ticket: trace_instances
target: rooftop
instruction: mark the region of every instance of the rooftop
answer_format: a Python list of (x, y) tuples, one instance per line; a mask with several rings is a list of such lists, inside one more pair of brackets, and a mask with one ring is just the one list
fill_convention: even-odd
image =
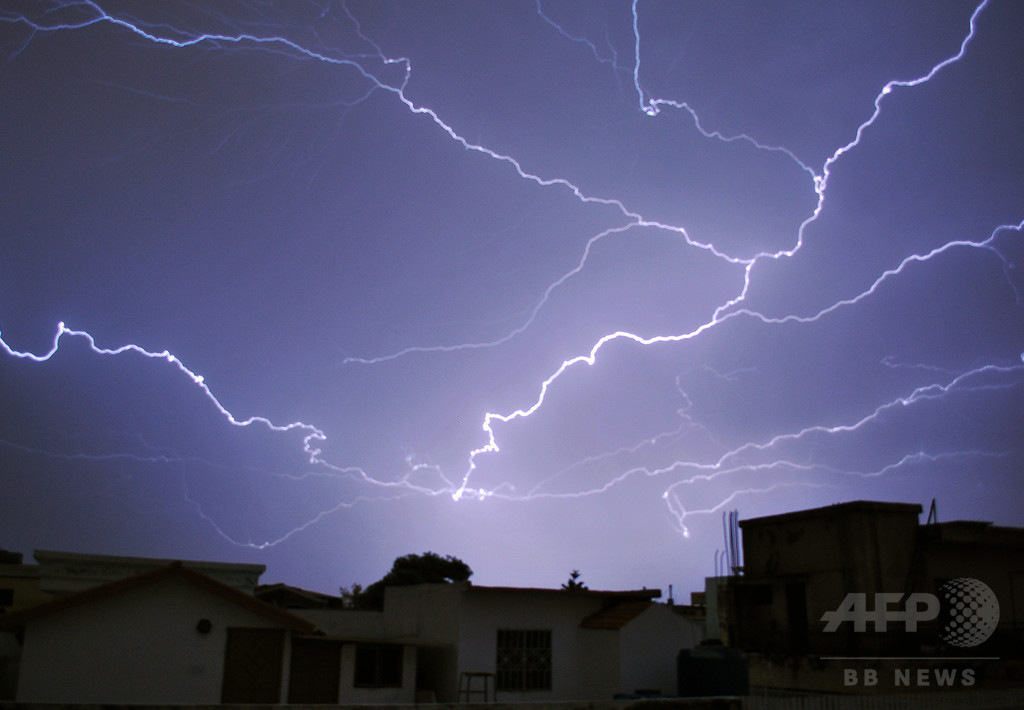
[(828, 516), (845, 515), (856, 513), (878, 513), (899, 514), (919, 516), (923, 510), (922, 505), (916, 504), (870, 501), (853, 501), (827, 506), (738, 521), (741, 528), (809, 520)]

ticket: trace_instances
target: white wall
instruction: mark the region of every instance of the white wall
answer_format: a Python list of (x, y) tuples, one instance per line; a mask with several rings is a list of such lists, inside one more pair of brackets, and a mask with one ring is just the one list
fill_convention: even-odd
[[(274, 627), (273, 622), (173, 577), (162, 581), (75, 608), (63, 610), (27, 623), (17, 696), (18, 702), (132, 703), (220, 703), (227, 626)], [(202, 617), (212, 620), (212, 630), (206, 634), (197, 633), (196, 624)]]
[(340, 609), (297, 609), (289, 611), (314, 623), (318, 629), (328, 636), (354, 640), (364, 639), (369, 640), (381, 640), (385, 637), (384, 624), (384, 613), (375, 611), (360, 611)]
[(459, 621), (458, 671), (495, 672), (497, 629), (548, 629), (552, 631), (552, 652), (553, 664), (552, 687), (550, 691), (536, 691), (498, 692), (498, 702), (610, 699), (615, 692), (617, 633), (580, 629), (579, 624), (584, 617), (600, 609), (602, 600), (589, 595), (576, 595), (566, 592), (533, 592), (529, 591), (475, 590), (471, 588), (464, 594)]
[(701, 625), (672, 611), (668, 606), (654, 603), (620, 630), (621, 686), (618, 692), (631, 693), (639, 689), (657, 690), (666, 695), (673, 695), (677, 693), (676, 661), (679, 651), (684, 648), (693, 648), (700, 642), (702, 630)]
[(401, 687), (387, 688), (362, 688), (354, 687), (356, 644), (345, 644), (342, 649), (340, 691), (339, 703), (344, 704), (411, 704), (415, 702), (416, 668), (416, 647), (408, 645), (403, 650)]
[(455, 645), (458, 641), (458, 611), (463, 589), (469, 586), (464, 583), (444, 583), (389, 587), (385, 589), (385, 635), (392, 638), (415, 637), (417, 643), (429, 645)]
[[(676, 657), (680, 649), (694, 647), (701, 639), (701, 628), (663, 605), (653, 605), (620, 630), (584, 629), (579, 626), (584, 618), (600, 610), (609, 600), (590, 594), (574, 594), (557, 590), (511, 590), (451, 584), (387, 588), (384, 614), (333, 610), (300, 612), (333, 635), (386, 642), (404, 642), (421, 647), (418, 655), (411, 646), (406, 651), (405, 673), (414, 673), (418, 656), (423, 663), (424, 685), (435, 691), (438, 702), (456, 702), (458, 677), (463, 672), (495, 673), (497, 629), (546, 630), (552, 631), (552, 689), (544, 691), (499, 691), (498, 702), (521, 702), (611, 700), (616, 693), (630, 693), (639, 688), (659, 689), (664, 695), (676, 693)], [(343, 655), (342, 702), (400, 702), (390, 696), (399, 695), (411, 702), (415, 688), (415, 674), (400, 689), (352, 689), (351, 659)]]

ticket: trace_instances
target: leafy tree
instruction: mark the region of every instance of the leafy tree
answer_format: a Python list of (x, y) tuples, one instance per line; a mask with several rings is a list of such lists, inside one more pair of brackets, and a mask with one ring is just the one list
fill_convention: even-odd
[(340, 595), (342, 599), (342, 606), (346, 609), (354, 609), (358, 608), (358, 598), (363, 594), (363, 589), (361, 585), (357, 583), (353, 583), (350, 587), (340, 587)]
[(580, 574), (579, 570), (573, 570), (571, 573), (567, 582), (563, 583), (561, 589), (568, 591), (587, 590), (587, 585), (580, 580)]
[(432, 583), (461, 582), (469, 579), (473, 572), (466, 563), (450, 555), (443, 557), (432, 552), (426, 552), (420, 555), (412, 554), (400, 557), (395, 560), (391, 569), (383, 578), (369, 585), (365, 589), (356, 584), (349, 588), (341, 588), (341, 592), (346, 608), (365, 610), (383, 610), (385, 587)]

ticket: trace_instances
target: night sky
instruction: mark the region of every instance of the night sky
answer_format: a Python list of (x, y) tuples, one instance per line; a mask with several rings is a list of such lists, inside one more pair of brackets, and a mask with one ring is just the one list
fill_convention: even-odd
[(669, 587), (680, 601), (714, 571), (728, 510), (742, 519), (858, 499), (936, 504), (940, 520), (977, 519), (1024, 527), (1024, 4), (1013, 2), (559, 2), (64, 2), (0, 2), (0, 547), (266, 563), (265, 578), (329, 592), (382, 577), (396, 556), (430, 550), (466, 560), (478, 584), (557, 587), (577, 568), (590, 588)]

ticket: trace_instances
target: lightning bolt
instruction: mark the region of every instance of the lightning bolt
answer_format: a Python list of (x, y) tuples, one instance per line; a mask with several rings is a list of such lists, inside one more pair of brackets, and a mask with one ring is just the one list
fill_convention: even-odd
[[(760, 261), (794, 257), (803, 245), (806, 229), (818, 219), (824, 209), (826, 192), (832, 167), (844, 156), (859, 145), (866, 131), (880, 119), (883, 99), (897, 89), (917, 87), (929, 81), (945, 68), (962, 59), (975, 35), (977, 19), (988, 4), (987, 0), (976, 7), (970, 18), (969, 29), (957, 52), (934, 65), (926, 74), (911, 80), (892, 80), (885, 84), (876, 96), (872, 114), (858, 126), (853, 140), (835, 150), (816, 174), (785, 147), (765, 145), (744, 134), (730, 137), (703, 128), (696, 112), (685, 103), (662, 99), (647, 99), (640, 82), (641, 36), (639, 30), (638, 0), (632, 0), (633, 30), (635, 38), (635, 57), (633, 77), (641, 111), (653, 119), (666, 107), (685, 111), (690, 115), (697, 130), (705, 137), (727, 142), (745, 141), (762, 150), (782, 152), (813, 177), (816, 205), (812, 213), (801, 223), (793, 247), (775, 252), (761, 252), (747, 261), (719, 252), (713, 245), (692, 241), (684, 229), (645, 220), (634, 213), (626, 212), (636, 218), (635, 226), (648, 226), (680, 232), (691, 246), (709, 250), (717, 257), (744, 268), (744, 283), (740, 294), (716, 309), (711, 318), (689, 332), (645, 337), (631, 332), (619, 331), (602, 336), (587, 353), (565, 360), (541, 384), (538, 396), (531, 405), (506, 414), (491, 412), (485, 414), (482, 426), (488, 442), (470, 453), (468, 466), (460, 487), (454, 494), (456, 500), (467, 494), (482, 495), (485, 491), (469, 489), (470, 477), (476, 469), (478, 456), (500, 451), (494, 428), (496, 422), (507, 424), (515, 420), (528, 417), (542, 407), (553, 385), (565, 372), (578, 365), (593, 365), (601, 348), (615, 341), (626, 340), (645, 346), (691, 340), (734, 317), (744, 315), (771, 324), (794, 322), (809, 323), (824, 317), (841, 308), (855, 304), (873, 295), (884, 281), (901, 273), (909, 263), (926, 261), (957, 247), (971, 247), (991, 250), (1008, 266), (1006, 261), (992, 245), (998, 233), (1011, 230), (1020, 231), (1024, 223), (1000, 226), (982, 242), (952, 241), (925, 254), (909, 256), (896, 267), (883, 273), (864, 291), (852, 298), (839, 301), (810, 316), (791, 315), (772, 317), (739, 306), (747, 297), (753, 268)], [(628, 472), (614, 482), (629, 477)], [(578, 266), (572, 273), (578, 273), (582, 267)]]
[[(530, 500), (540, 497), (576, 497), (604, 493), (636, 477), (675, 477), (662, 496), (677, 527), (686, 535), (685, 517), (717, 512), (740, 496), (792, 486), (821, 487), (820, 474), (862, 478), (883, 476), (921, 462), (961, 456), (1002, 456), (1005, 452), (980, 451), (907, 454), (872, 471), (856, 471), (787, 457), (786, 446), (822, 437), (840, 438), (868, 428), (902, 408), (922, 406), (929, 401), (987, 389), (1008, 390), (1019, 387), (1024, 366), (990, 363), (957, 373), (933, 368), (947, 379), (916, 387), (847, 423), (819, 424), (729, 449), (713, 461), (677, 460), (663, 467), (628, 467), (596, 485), (562, 494), (545, 490), (555, 481), (599, 461), (610, 462), (697, 431), (710, 438), (710, 431), (681, 410), (681, 425), (631, 446), (586, 458), (520, 494), (510, 482), (487, 488), (471, 484), (482, 457), (501, 452), (496, 428), (529, 418), (542, 408), (566, 372), (594, 364), (608, 344), (620, 342), (643, 348), (695, 340), (731, 321), (746, 320), (779, 327), (813, 323), (860, 304), (915, 267), (967, 250), (984, 252), (998, 259), (1019, 306), (1023, 300), (1011, 276), (1013, 265), (999, 248), (1000, 240), (1021, 234), (1024, 221), (999, 225), (984, 240), (954, 239), (926, 252), (909, 255), (880, 274), (860, 292), (809, 313), (771, 315), (746, 305), (758, 265), (796, 257), (804, 246), (807, 231), (824, 214), (832, 171), (882, 118), (884, 105), (892, 94), (921, 87), (965, 57), (975, 36), (977, 20), (990, 3), (986, 0), (975, 7), (958, 50), (913, 79), (887, 81), (876, 94), (870, 115), (857, 126), (850, 141), (835, 148), (817, 169), (784, 146), (767, 143), (745, 133), (727, 134), (705, 126), (697, 110), (685, 101), (653, 97), (642, 84), (642, 16), (639, 0), (631, 2), (634, 51), (631, 71), (621, 66), (610, 41), (607, 55), (589, 40), (562, 29), (536, 1), (537, 17), (567, 40), (588, 46), (595, 60), (615, 73), (630, 72), (638, 110), (650, 120), (661, 120), (670, 112), (682, 113), (702, 138), (775, 156), (804, 173), (814, 206), (800, 223), (789, 246), (744, 257), (692, 236), (685, 227), (648, 218), (619, 198), (589, 194), (568, 178), (539, 175), (515, 158), (464, 138), (432, 108), (415, 103), (406, 93), (414, 71), (410, 58), (388, 57), (366, 33), (347, 5), (342, 9), (355, 35), (368, 50), (351, 54), (333, 53), (281, 34), (262, 34), (249, 31), (200, 32), (111, 13), (92, 0), (46, 3), (33, 17), (8, 9), (0, 9), (0, 21), (27, 29), (28, 36), (9, 57), (13, 60), (41, 35), (107, 25), (138, 40), (169, 49), (245, 50), (274, 53), (292, 61), (323, 63), (355, 74), (366, 86), (347, 106), (363, 102), (374, 92), (385, 92), (414, 116), (421, 117), (467, 152), (505, 166), (521, 179), (542, 188), (563, 191), (583, 205), (611, 208), (623, 222), (590, 236), (576, 262), (544, 289), (518, 325), (497, 338), (473, 342), (411, 346), (385, 355), (346, 358), (342, 364), (374, 365), (404, 357), (500, 347), (529, 330), (556, 292), (584, 272), (597, 244), (606, 239), (648, 228), (666, 233), (740, 272), (742, 285), (700, 324), (686, 331), (647, 335), (619, 329), (601, 336), (583, 353), (564, 359), (540, 383), (533, 401), (509, 412), (486, 412), (482, 419), (483, 444), (469, 451), (464, 472), (454, 481), (438, 467), (408, 458), (406, 472), (396, 480), (379, 480), (357, 467), (338, 466), (323, 458), (324, 430), (303, 421), (278, 424), (263, 416), (237, 417), (215, 395), (204, 379), (169, 351), (151, 351), (134, 344), (101, 348), (90, 333), (59, 324), (50, 349), (40, 354), (16, 349), (0, 336), (0, 347), (10, 357), (42, 364), (53, 358), (65, 338), (82, 338), (94, 354), (109, 357), (133, 355), (165, 362), (188, 379), (231, 427), (264, 429), (276, 435), (300, 435), (302, 453), (316, 475), (350, 478), (381, 490), (381, 497), (361, 495), (327, 507), (299, 527), (271, 540), (241, 542), (225, 533), (186, 489), (186, 500), (228, 541), (260, 549), (281, 543), (329, 515), (359, 502), (413, 494), (454, 498)], [(774, 473), (782, 470), (806, 475), (805, 479), (739, 488), (720, 501), (701, 507), (685, 506), (681, 490), (719, 478)], [(226, 28), (237, 24), (213, 12), (209, 15)], [(158, 455), (136, 459), (153, 462), (180, 459)], [(97, 456), (129, 456), (115, 453)]]

